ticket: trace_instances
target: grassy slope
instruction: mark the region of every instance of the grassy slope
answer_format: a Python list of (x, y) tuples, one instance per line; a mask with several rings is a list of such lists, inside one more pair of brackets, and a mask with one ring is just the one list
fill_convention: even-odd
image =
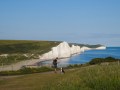
[(114, 64), (112, 65), (105, 66), (99, 65), (89, 66), (75, 69), (73, 70), (66, 71), (66, 74), (64, 75), (52, 73), (46, 73), (32, 74), (19, 77), (15, 78), (11, 78), (3, 80), (0, 80), (0, 90), (119, 90), (120, 84), (120, 66), (116, 65), (118, 64)]
[(35, 54), (33, 53), (38, 54), (42, 54), (50, 50), (51, 48), (51, 47), (55, 46), (59, 44), (59, 42), (49, 41), (34, 41), (20, 40), (0, 40), (0, 54), (10, 54), (19, 53), (23, 54), (26, 53), (30, 53)]
[[(7, 65), (9, 64), (18, 62), (24, 60), (26, 60), (34, 58), (39, 58), (38, 54), (39, 55), (43, 54), (51, 50), (52, 47), (56, 46), (61, 42), (49, 41), (35, 41), (19, 40), (0, 40), (0, 54), (10, 54), (6, 57), (0, 56), (0, 65), (5, 64), (3, 65)], [(30, 56), (26, 57), (22, 54), (26, 54)], [(31, 54), (35, 54), (32, 56), (31, 58)]]

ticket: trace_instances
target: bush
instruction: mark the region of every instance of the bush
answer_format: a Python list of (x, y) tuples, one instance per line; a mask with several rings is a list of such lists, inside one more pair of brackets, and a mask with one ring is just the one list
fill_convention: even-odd
[(104, 58), (96, 58), (92, 59), (89, 63), (91, 65), (96, 64), (100, 64), (104, 62), (115, 62), (119, 60), (120, 60), (120, 59), (118, 59), (111, 57), (108, 57)]

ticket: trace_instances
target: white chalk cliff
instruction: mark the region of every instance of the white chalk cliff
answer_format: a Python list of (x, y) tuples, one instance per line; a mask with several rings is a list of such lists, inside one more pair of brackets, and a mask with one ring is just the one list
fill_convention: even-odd
[(102, 47), (95, 48), (99, 50), (100, 48), (100, 50), (105, 49), (107, 48), (104, 46), (100, 46)]
[[(52, 48), (50, 52), (49, 50), (49, 52), (44, 54), (41, 56), (40, 55), (40, 59), (53, 59), (57, 57), (60, 58), (65, 58), (70, 57), (74, 54), (79, 54), (87, 50), (91, 50), (91, 48), (87, 47), (83, 46), (85, 47), (80, 48), (80, 46), (78, 46), (72, 45), (71, 48), (67, 42), (63, 42), (61, 43), (57, 46)], [(105, 47), (97, 47), (99, 48), (95, 48), (98, 49), (105, 49)]]
[(50, 51), (47, 53), (43, 54), (40, 58), (41, 59), (52, 59), (57, 57), (60, 58), (64, 58), (72, 56), (71, 55), (70, 47), (67, 42), (63, 42), (61, 43), (57, 46), (52, 48), (51, 51)]
[(80, 50), (82, 51), (80, 52), (88, 51), (86, 50), (91, 50), (92, 48), (87, 47), (83, 46)]

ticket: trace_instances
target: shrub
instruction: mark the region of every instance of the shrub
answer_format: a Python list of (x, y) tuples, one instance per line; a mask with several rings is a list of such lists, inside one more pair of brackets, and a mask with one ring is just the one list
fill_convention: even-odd
[(119, 60), (120, 59), (118, 59), (111, 57), (107, 57), (105, 58), (96, 58), (92, 59), (89, 63), (91, 65), (96, 64), (100, 64), (104, 62), (115, 62)]

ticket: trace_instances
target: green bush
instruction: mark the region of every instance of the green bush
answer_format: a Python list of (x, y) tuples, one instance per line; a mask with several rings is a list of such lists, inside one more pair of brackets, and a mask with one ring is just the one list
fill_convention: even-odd
[(104, 62), (115, 62), (119, 60), (120, 59), (118, 59), (111, 57), (107, 57), (105, 58), (96, 58), (92, 59), (89, 63), (91, 65), (96, 64), (100, 64)]

